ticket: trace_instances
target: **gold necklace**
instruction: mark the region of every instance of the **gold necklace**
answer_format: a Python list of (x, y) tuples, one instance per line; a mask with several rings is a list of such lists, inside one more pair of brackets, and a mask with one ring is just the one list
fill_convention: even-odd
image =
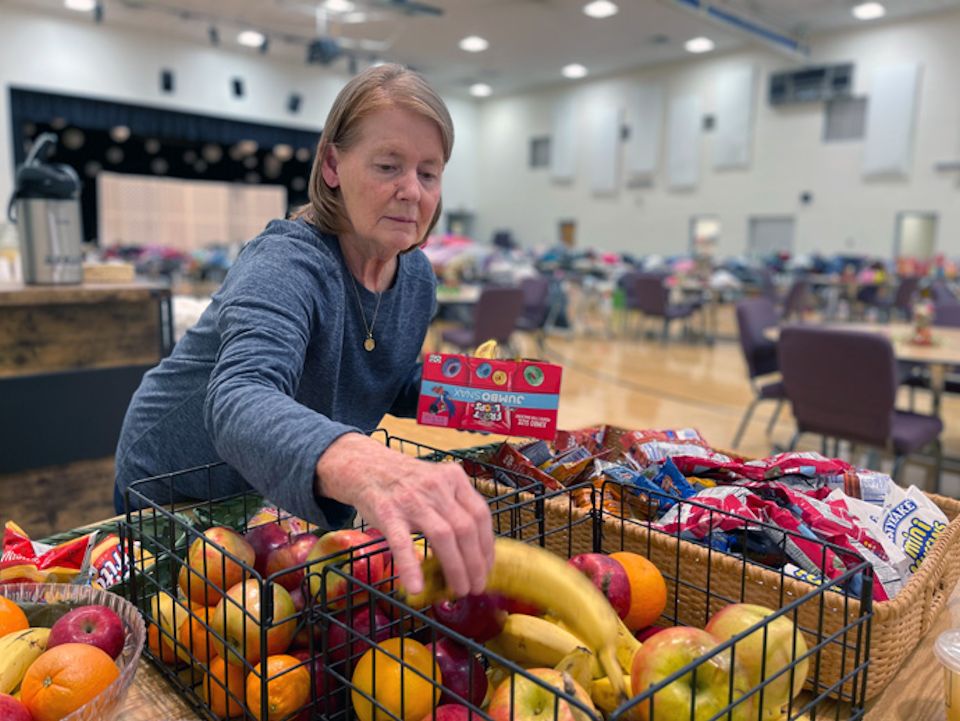
[(382, 292), (377, 292), (377, 301), (371, 323), (368, 326), (365, 315), (356, 281), (352, 274), (347, 270), (352, 282), (365, 330), (366, 336), (363, 342), (364, 351), (371, 352), (376, 348), (376, 343), (373, 337), (373, 332), (379, 309), (382, 296)]

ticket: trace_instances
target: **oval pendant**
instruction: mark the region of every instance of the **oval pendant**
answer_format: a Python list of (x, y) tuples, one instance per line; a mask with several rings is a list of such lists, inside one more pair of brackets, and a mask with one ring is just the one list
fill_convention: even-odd
[(368, 336), (364, 341), (363, 346), (366, 351), (369, 352), (373, 351), (375, 349), (376, 345), (374, 338), (372, 336)]

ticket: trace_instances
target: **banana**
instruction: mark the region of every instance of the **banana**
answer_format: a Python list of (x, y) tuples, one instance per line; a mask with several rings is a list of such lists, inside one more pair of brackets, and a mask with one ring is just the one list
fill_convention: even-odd
[(10, 694), (19, 687), (21, 681), (30, 665), (46, 650), (50, 629), (36, 627), (10, 633), (0, 638), (0, 692)]
[(593, 652), (584, 647), (578, 647), (563, 658), (554, 668), (569, 675), (585, 689), (589, 689), (594, 676), (594, 670), (597, 665)]
[(496, 340), (490, 339), (478, 346), (473, 355), (475, 358), (496, 359), (498, 350), (498, 344)]
[[(550, 551), (512, 539), (496, 538), (494, 563), (487, 580), (486, 590), (496, 592), (533, 603), (549, 610), (592, 650), (617, 691), (626, 698), (627, 692), (621, 667), (617, 657), (618, 616), (607, 600), (589, 579)], [(431, 602), (452, 596), (446, 585), (439, 561), (435, 556), (425, 560), (422, 566), (424, 581), (423, 592), (410, 597), (410, 603)]]
[[(634, 656), (642, 645), (618, 617), (618, 626), (616, 648), (616, 656), (624, 675), (629, 675), (632, 671), (632, 664)], [(566, 630), (570, 630), (561, 620), (550, 616), (545, 616), (547, 620), (558, 625)]]
[(506, 619), (500, 634), (487, 642), (488, 648), (523, 667), (553, 667), (578, 648), (583, 648), (583, 643), (573, 634), (557, 625), (538, 617), (524, 614), (509, 614)]
[[(589, 687), (591, 698), (595, 705), (606, 714), (612, 713), (623, 701), (614, 689), (608, 676), (597, 679), (594, 679)], [(630, 679), (628, 675), (625, 679), (628, 686), (630, 685)]]

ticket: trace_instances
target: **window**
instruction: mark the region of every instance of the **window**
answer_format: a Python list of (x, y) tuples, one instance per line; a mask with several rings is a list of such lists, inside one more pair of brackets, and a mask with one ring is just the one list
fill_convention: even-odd
[(550, 138), (547, 136), (532, 138), (530, 142), (530, 168), (545, 168), (550, 166)]
[(823, 142), (838, 142), (864, 139), (865, 134), (865, 121), (867, 102), (867, 98), (835, 98), (825, 102)]

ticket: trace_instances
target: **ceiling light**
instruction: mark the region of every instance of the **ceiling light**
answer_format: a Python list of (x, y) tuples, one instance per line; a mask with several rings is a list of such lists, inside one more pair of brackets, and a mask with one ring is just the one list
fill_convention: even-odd
[(64, 6), (68, 9), (80, 12), (91, 12), (96, 6), (96, 0), (64, 0)]
[(607, 18), (617, 14), (619, 10), (617, 5), (609, 0), (594, 0), (583, 6), (583, 13), (590, 17), (598, 19)]
[(470, 92), (472, 96), (480, 98), (484, 97), (488, 97), (492, 94), (492, 90), (491, 86), (485, 83), (476, 83), (470, 86)]
[(472, 35), (464, 38), (459, 42), (459, 47), (463, 50), (469, 52), (481, 52), (485, 50), (490, 46), (487, 40), (481, 37)]
[(886, 12), (885, 8), (881, 3), (875, 2), (866, 2), (857, 5), (851, 9), (852, 14), (859, 20), (870, 20), (879, 18), (884, 16)]
[(708, 52), (714, 49), (715, 45), (711, 39), (702, 36), (700, 37), (696, 37), (686, 41), (684, 46), (687, 51), (695, 54)]
[(577, 79), (585, 77), (588, 73), (587, 68), (581, 64), (573, 63), (574, 64), (569, 64), (563, 67), (562, 72), (563, 76), (570, 79)]
[(356, 8), (355, 3), (350, 0), (326, 0), (323, 4), (324, 9), (330, 12), (337, 13), (346, 13), (353, 12)]
[(265, 40), (265, 36), (260, 32), (252, 30), (246, 30), (239, 33), (237, 37), (238, 43), (245, 46), (258, 48), (262, 46)]

